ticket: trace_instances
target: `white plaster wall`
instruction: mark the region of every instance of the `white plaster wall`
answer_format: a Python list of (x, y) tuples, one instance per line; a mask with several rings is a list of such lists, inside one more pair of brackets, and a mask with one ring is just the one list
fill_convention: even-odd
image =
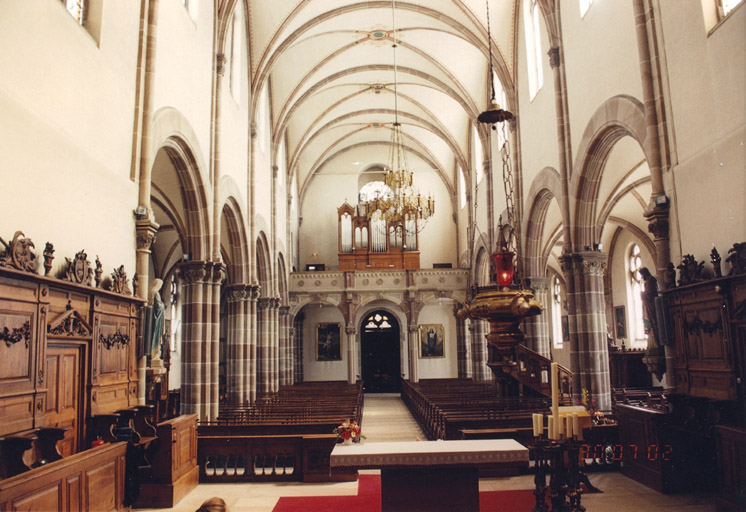
[[(542, 17), (541, 22), (542, 65), (544, 80), (543, 86), (534, 98), (530, 98), (528, 86), (525, 35), (523, 19), (523, 2), (521, 2), (517, 37), (516, 57), (517, 89), (518, 99), (517, 126), (520, 131), (522, 168), (513, 172), (523, 172), (523, 194), (527, 193), (533, 180), (540, 171), (547, 166), (559, 169), (559, 153), (558, 149), (555, 98), (552, 70), (546, 53), (549, 49), (546, 27)], [(497, 192), (501, 188), (501, 172), (496, 160), (494, 168), (495, 178), (500, 180), (496, 185)], [(496, 192), (496, 197), (504, 195)], [(513, 152), (518, 149), (513, 145)], [(524, 194), (524, 205), (526, 200)]]
[(5, 3), (0, 21), (0, 47), (10, 50), (0, 52), (0, 186), (3, 198), (0, 202), (1, 236), (8, 242), (16, 229), (33, 239), (40, 255), (47, 240), (56, 245), (54, 273), (64, 266), (64, 258), (84, 249), (92, 262), (99, 255), (106, 275), (122, 263), (131, 275), (134, 271), (134, 220), (132, 212), (137, 202), (137, 186), (130, 180), (133, 113), (139, 7), (136, 3), (107, 3), (102, 10), (100, 40), (96, 40), (68, 14), (61, 3), (38, 0)]
[[(205, 168), (199, 169), (206, 183), (210, 183), (210, 126), (213, 67), (212, 55), (213, 49), (213, 3), (204, 1), (199, 3), (195, 22), (185, 7), (179, 2), (159, 2), (158, 22), (155, 65), (156, 75), (153, 97), (153, 113), (164, 107), (174, 107), (185, 117), (196, 134), (198, 146), (205, 153), (201, 155)], [(197, 147), (191, 140), (192, 147)]]
[[(571, 122), (571, 137), (574, 161), (586, 126), (595, 112), (607, 99), (619, 95), (628, 95), (642, 101), (642, 88), (633, 5), (632, 1), (595, 1), (582, 19), (580, 15), (578, 1), (560, 2), (564, 49), (565, 73), (568, 91), (569, 118)], [(548, 79), (552, 80), (551, 67)]]
[(444, 358), (419, 358), (420, 346), (417, 347), (417, 357), (418, 379), (443, 378), (458, 378), (457, 343), (457, 324), (453, 312), (453, 303), (445, 300), (443, 304), (426, 305), (421, 311), (418, 319), (419, 325), (428, 324), (442, 324), (444, 328)]
[[(345, 332), (345, 323), (342, 314), (336, 307), (328, 305), (321, 307), (317, 305), (310, 305), (302, 310), (305, 317), (303, 324), (303, 357), (304, 381), (327, 381), (347, 380), (347, 364), (349, 341)], [(340, 323), (341, 351), (341, 361), (316, 361), (316, 327), (318, 323)]]
[(679, 262), (682, 254), (692, 254), (699, 260), (709, 260), (709, 253), (714, 244), (723, 256), (734, 242), (746, 241), (746, 160), (744, 147), (746, 112), (746, 62), (743, 57), (746, 53), (746, 10), (742, 5), (708, 35), (699, 2), (665, 3), (661, 5), (662, 22), (669, 76), (671, 113), (669, 121), (675, 140), (676, 159), (671, 175), (667, 177), (667, 189), (675, 196), (676, 222), (672, 227), (680, 239), (680, 245), (672, 247), (672, 261)]

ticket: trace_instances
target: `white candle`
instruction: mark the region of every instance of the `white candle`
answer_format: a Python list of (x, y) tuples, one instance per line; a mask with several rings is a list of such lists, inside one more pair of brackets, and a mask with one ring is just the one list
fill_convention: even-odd
[(539, 430), (539, 436), (543, 435), (544, 427), (543, 415), (544, 414), (540, 413), (538, 415), (538, 421), (537, 419)]
[(555, 435), (554, 422), (554, 417), (555, 416), (551, 415), (548, 418), (548, 438), (551, 439), (556, 439)]
[(558, 423), (558, 428), (557, 437), (558, 439), (562, 437), (565, 433), (564, 424), (564, 416), (559, 416), (557, 417)]
[(567, 415), (566, 417), (565, 415), (566, 427), (566, 434), (568, 439), (572, 439), (574, 436), (574, 425), (572, 421), (571, 416)]
[(558, 417), (559, 398), (558, 375), (558, 364), (552, 361), (551, 366), (551, 382), (552, 404), (552, 412), (553, 416)]
[(583, 433), (581, 429), (579, 427), (579, 420), (578, 413), (573, 413), (572, 415), (572, 419), (573, 429), (578, 439), (582, 441), (583, 439)]

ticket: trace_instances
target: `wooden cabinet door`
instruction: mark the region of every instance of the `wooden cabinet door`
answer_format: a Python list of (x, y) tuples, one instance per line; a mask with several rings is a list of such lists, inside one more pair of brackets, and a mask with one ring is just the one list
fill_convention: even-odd
[(48, 380), (48, 392), (46, 404), (46, 426), (62, 428), (68, 428), (64, 438), (58, 443), (58, 447), (63, 457), (76, 453), (80, 443), (82, 424), (81, 419), (82, 415), (80, 397), (83, 365), (82, 360), (83, 346), (76, 344), (49, 344), (46, 352), (45, 369)]

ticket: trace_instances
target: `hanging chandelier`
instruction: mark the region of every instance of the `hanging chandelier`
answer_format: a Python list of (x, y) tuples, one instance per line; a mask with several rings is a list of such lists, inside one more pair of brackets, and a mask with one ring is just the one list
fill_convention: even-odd
[(397, 45), (395, 14), (395, 0), (392, 0), (392, 23), (394, 74), (394, 80), (395, 122), (393, 122), (388, 166), (385, 170), (383, 181), (388, 188), (362, 204), (363, 210), (368, 219), (383, 219), (389, 225), (396, 229), (403, 228), (407, 231), (420, 231), (424, 226), (426, 222), (435, 212), (435, 199), (430, 195), (423, 197), (413, 186), (413, 173), (409, 168), (406, 151), (404, 145), (402, 130), (398, 117), (398, 89), (396, 51)]

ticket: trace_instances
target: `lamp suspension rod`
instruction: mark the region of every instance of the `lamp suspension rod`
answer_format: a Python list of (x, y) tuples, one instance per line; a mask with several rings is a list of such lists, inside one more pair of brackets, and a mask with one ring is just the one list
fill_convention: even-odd
[(489, 10), (489, 0), (486, 0), (486, 13), (488, 37), (488, 44), (489, 66), (489, 77), (491, 88), (491, 101), (494, 103), (496, 99), (494, 84), (493, 60), (492, 55), (492, 45), (491, 32)]
[(397, 68), (396, 52), (397, 44), (396, 24), (395, 17), (396, 4), (395, 0), (392, 0), (392, 26), (393, 46), (392, 44), (393, 52), (394, 74), (394, 83), (395, 105), (395, 126), (399, 126), (398, 115), (398, 91)]

